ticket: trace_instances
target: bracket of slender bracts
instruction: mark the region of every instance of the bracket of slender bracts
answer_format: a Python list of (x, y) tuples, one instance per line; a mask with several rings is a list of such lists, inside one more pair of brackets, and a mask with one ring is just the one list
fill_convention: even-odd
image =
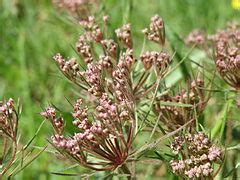
[(199, 132), (194, 134), (191, 133), (175, 137), (171, 144), (170, 148), (175, 155), (176, 153), (177, 159), (175, 160), (171, 160), (170, 165), (173, 173), (183, 178), (198, 179), (214, 178), (215, 175), (213, 167), (214, 164), (222, 164), (223, 158), (223, 154), (221, 149), (211, 142), (207, 135), (202, 132)]

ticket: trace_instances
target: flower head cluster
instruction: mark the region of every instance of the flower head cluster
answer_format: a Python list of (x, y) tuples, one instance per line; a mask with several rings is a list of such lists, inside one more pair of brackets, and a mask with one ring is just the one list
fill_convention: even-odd
[[(83, 166), (89, 168), (97, 170), (112, 170), (116, 168), (120, 165), (125, 162), (130, 149), (132, 138), (132, 128), (131, 123), (128, 122), (127, 119), (124, 120), (120, 118), (121, 111), (114, 102), (110, 99), (106, 93), (103, 93), (101, 97), (97, 100), (99, 101), (95, 111), (92, 115), (95, 119), (91, 120), (90, 115), (87, 107), (83, 107), (83, 102), (81, 98), (77, 100), (74, 106), (74, 111), (72, 114), (74, 119), (73, 123), (79, 130), (69, 137), (64, 136), (63, 132), (64, 128), (64, 121), (62, 117), (58, 117), (54, 108), (50, 107), (46, 108), (44, 112), (41, 113), (44, 117), (50, 120), (53, 126), (55, 133), (52, 137), (52, 142), (54, 146), (64, 152), (65, 155), (69, 154)], [(122, 125), (124, 121), (130, 125), (128, 137), (124, 135), (124, 128)], [(97, 156), (93, 163), (90, 156)]]
[(57, 64), (58, 64), (60, 69), (63, 73), (64, 74), (69, 78), (72, 78), (70, 79), (75, 80), (77, 75), (78, 75), (79, 71), (79, 64), (78, 66), (77, 62), (75, 58), (68, 59), (70, 60), (65, 60), (60, 54), (59, 52), (58, 54), (56, 54), (53, 58)]
[(63, 134), (64, 123), (63, 118), (58, 118), (57, 115), (55, 108), (51, 107), (47, 107), (49, 108), (46, 108), (44, 112), (41, 113), (42, 116), (47, 119), (51, 119), (52, 120), (52, 124), (56, 133), (61, 135), (62, 134)]
[(101, 43), (103, 47), (104, 51), (106, 55), (112, 57), (112, 58), (116, 58), (117, 52), (117, 44), (113, 41), (115, 40), (109, 39), (105, 39), (101, 41)]
[(115, 30), (115, 32), (120, 41), (121, 41), (126, 48), (132, 48), (133, 44), (132, 45), (132, 40), (131, 29), (130, 24), (126, 24), (124, 25), (120, 28)]
[(12, 98), (11, 98), (5, 103), (0, 103), (0, 135), (6, 136), (11, 139), (12, 139), (16, 138), (18, 118), (17, 115), (17, 113), (14, 106), (14, 102)]
[(164, 45), (165, 43), (165, 28), (163, 19), (157, 15), (156, 15), (151, 18), (151, 22), (149, 26), (149, 28), (144, 29), (143, 32), (149, 40), (157, 43), (161, 45)]
[(95, 0), (52, 0), (53, 4), (58, 8), (64, 9), (65, 10), (79, 19), (83, 19), (87, 17), (87, 16), (91, 14), (92, 13), (90, 13), (93, 8), (91, 6), (95, 5), (99, 1)]
[(240, 36), (240, 30), (239, 26), (235, 25), (236, 26), (231, 26), (229, 27), (225, 30), (220, 31), (216, 34), (209, 37), (213, 42), (215, 51), (214, 56), (215, 63), (218, 71), (222, 78), (231, 86), (237, 89), (238, 91), (240, 88)]
[(198, 30), (195, 30), (193, 31), (189, 34), (185, 40), (185, 43), (189, 45), (191, 44), (193, 45), (197, 45), (199, 46), (204, 44), (205, 42), (205, 37), (202, 31)]
[(0, 102), (0, 137), (1, 145), (0, 149), (1, 155), (0, 161), (1, 165), (0, 172), (0, 179), (6, 175), (7, 175), (9, 171), (13, 166), (16, 167), (18, 162), (17, 160), (18, 160), (17, 154), (21, 152), (22, 155), (21, 149), (18, 147), (20, 146), (18, 134), (18, 126), (20, 110), (20, 107), (16, 106), (13, 99), (11, 98), (7, 101)]
[[(94, 100), (86, 104), (87, 100), (79, 99), (76, 101), (72, 115), (73, 119), (73, 124), (78, 130), (67, 137), (64, 133), (64, 121), (63, 117), (59, 116), (55, 109), (51, 107), (47, 108), (40, 114), (51, 122), (54, 130), (54, 134), (51, 139), (54, 146), (66, 155), (70, 155), (83, 166), (97, 170), (112, 170), (125, 163), (130, 152), (133, 139), (133, 133), (135, 129), (135, 108), (141, 100), (147, 96), (141, 96), (137, 93), (142, 91), (146, 78), (138, 78), (142, 75), (138, 73), (137, 81), (132, 78), (135, 73), (135, 64), (137, 59), (134, 54), (130, 24), (127, 24), (115, 31), (119, 41), (123, 47), (121, 52), (118, 54), (119, 45), (113, 40), (104, 38), (104, 34), (96, 22), (94, 17), (89, 17), (84, 20), (80, 21), (80, 24), (85, 30), (76, 44), (76, 48), (83, 62), (80, 66), (75, 58), (66, 60), (59, 54), (53, 57), (59, 68), (68, 79), (83, 89), (82, 94), (86, 93), (86, 97), (92, 96)], [(155, 52), (153, 60), (150, 65), (156, 67), (156, 72), (166, 71), (170, 61), (170, 56), (164, 52)], [(161, 23), (156, 17), (151, 27), (151, 31), (157, 32)], [(95, 43), (102, 48), (102, 54), (97, 54), (93, 46)], [(142, 55), (141, 58), (144, 66), (148, 62), (150, 57)], [(142, 76), (149, 76), (144, 72)], [(93, 161), (91, 157), (95, 157), (95, 161)]]
[[(194, 112), (196, 112), (201, 113), (203, 110), (206, 103), (204, 92), (202, 88), (204, 87), (204, 83), (201, 79), (197, 79), (192, 81), (192, 82), (188, 84), (188, 89), (180, 91), (176, 95), (172, 96), (170, 93), (161, 95), (163, 96), (158, 96), (157, 99), (156, 103), (153, 108), (153, 111), (157, 114), (161, 114), (161, 119), (166, 126), (167, 124), (167, 129), (171, 131), (176, 129), (183, 125), (189, 121), (194, 119)], [(167, 104), (162, 104), (162, 102), (169, 103)]]
[(213, 177), (214, 173), (213, 166), (214, 163), (218, 163), (222, 161), (222, 154), (221, 149), (215, 146), (203, 132), (198, 132), (200, 133), (192, 134), (188, 134), (183, 136), (179, 136), (175, 137), (173, 142), (171, 144), (171, 148), (174, 154), (178, 154), (180, 160), (171, 160), (170, 163), (173, 173), (174, 173), (184, 178), (197, 179), (205, 178), (209, 177)]
[(142, 53), (140, 57), (140, 58), (143, 63), (145, 69), (147, 70), (154, 66), (155, 67), (157, 71), (162, 71), (166, 70), (166, 69), (170, 63), (171, 59), (169, 55), (165, 52), (161, 51), (163, 52), (150, 51), (152, 52), (147, 51), (143, 53)]
[[(87, 19), (83, 20), (80, 21), (80, 25), (87, 31), (85, 32), (83, 37), (87, 39), (89, 41), (94, 41), (99, 43), (102, 39), (103, 41), (103, 34), (98, 24), (96, 23), (95, 18), (94, 16), (89, 16)], [(83, 38), (82, 40), (84, 40)]]

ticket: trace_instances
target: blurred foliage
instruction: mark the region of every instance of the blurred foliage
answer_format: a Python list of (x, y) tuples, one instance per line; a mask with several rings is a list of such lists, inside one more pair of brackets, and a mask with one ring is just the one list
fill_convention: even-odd
[[(20, 124), (21, 140), (27, 143), (28, 137), (32, 137), (42, 121), (39, 113), (42, 107), (50, 103), (61, 105), (60, 109), (67, 111), (71, 108), (65, 97), (72, 101), (76, 95), (76, 89), (65, 79), (60, 74), (54, 63), (51, 59), (54, 54), (59, 52), (68, 57), (76, 54), (72, 48), (77, 40), (79, 34), (81, 30), (76, 22), (71, 22), (65, 13), (64, 15), (53, 8), (50, 0), (0, 0), (0, 99), (7, 97), (20, 98), (23, 105), (23, 112)], [(141, 51), (143, 42), (143, 36), (140, 30), (146, 27), (149, 22), (150, 17), (156, 13), (163, 17), (167, 26), (180, 38), (184, 37), (192, 30), (199, 27), (209, 33), (213, 33), (217, 29), (224, 26), (226, 22), (234, 20), (240, 21), (240, 11), (234, 10), (231, 6), (231, 1), (227, 0), (162, 0), (101, 0), (101, 10), (97, 18), (101, 19), (101, 15), (108, 14), (110, 18), (109, 32), (113, 35), (113, 30), (121, 26), (121, 23), (130, 22), (133, 28), (134, 44), (138, 54)], [(66, 179), (57, 176), (51, 175), (50, 172), (60, 170), (71, 165), (67, 160), (65, 164), (60, 164), (57, 159), (50, 153), (46, 152), (30, 166), (26, 168), (24, 172), (19, 175), (18, 179)], [(226, 118), (225, 111), (226, 107), (222, 107), (220, 103), (224, 103), (225, 92), (218, 92), (216, 96), (221, 100), (218, 103), (210, 101), (210, 109), (204, 113), (209, 115), (208, 120), (212, 118), (207, 124), (212, 128), (214, 115), (209, 114), (215, 110), (220, 112), (220, 119)], [(164, 174), (167, 170), (156, 164), (147, 164), (149, 168), (139, 167), (143, 172), (141, 176), (144, 179), (151, 179), (152, 174), (157, 176), (160, 174)], [(34, 141), (37, 146), (43, 146), (47, 142), (46, 138), (50, 136), (49, 126), (45, 124)], [(178, 53), (182, 53), (182, 49), (177, 49), (178, 43), (173, 39), (170, 43)], [(213, 129), (214, 136), (216, 136), (220, 128), (226, 124), (221, 125)], [(144, 48), (151, 49), (155, 47), (151, 44), (146, 44)], [(103, 177), (103, 173), (97, 173), (96, 179)], [(143, 134), (141, 140), (143, 143), (148, 136)], [(215, 83), (222, 83), (219, 79)], [(71, 172), (78, 172), (76, 169)], [(185, 67), (185, 71), (190, 67)], [(196, 58), (199, 54), (195, 53)], [(174, 81), (173, 78), (168, 81)], [(157, 157), (159, 155), (152, 153)]]

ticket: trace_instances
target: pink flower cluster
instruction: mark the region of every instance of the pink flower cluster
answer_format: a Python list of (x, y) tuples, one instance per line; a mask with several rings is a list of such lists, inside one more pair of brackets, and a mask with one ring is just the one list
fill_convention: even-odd
[[(74, 111), (72, 112), (73, 120), (73, 124), (77, 129), (67, 137), (64, 133), (65, 120), (60, 116), (53, 107), (46, 108), (41, 114), (52, 123), (54, 134), (52, 137), (52, 144), (64, 154), (68, 157), (69, 155), (79, 162), (82, 166), (97, 170), (111, 170), (115, 169), (124, 163), (127, 159), (130, 152), (134, 136), (136, 125), (135, 109), (143, 99), (148, 99), (147, 95), (142, 96), (140, 93), (150, 93), (154, 90), (156, 83), (153, 83), (149, 89), (146, 88), (146, 80), (150, 72), (136, 72), (136, 65), (137, 59), (134, 54), (131, 29), (130, 24), (126, 24), (115, 31), (119, 44), (112, 39), (105, 39), (105, 34), (96, 22), (94, 17), (89, 17), (79, 22), (84, 31), (76, 43), (76, 49), (82, 62), (78, 63), (76, 59), (72, 58), (68, 60), (64, 59), (60, 54), (54, 55), (54, 60), (64, 75), (71, 81), (82, 89), (81, 95), (92, 99), (87, 104), (87, 100), (78, 99), (74, 105)], [(155, 67), (154, 73), (161, 78), (161, 71), (165, 72), (171, 60), (169, 55), (164, 52), (156, 52), (154, 59), (151, 65)], [(162, 46), (164, 43), (164, 24), (160, 17), (156, 16), (152, 20), (149, 33), (155, 34), (153, 40), (159, 41)], [(104, 24), (108, 23), (108, 18), (104, 16)], [(147, 56), (142, 61), (143, 64), (147, 63)], [(97, 51), (95, 45), (99, 47)], [(90, 156), (95, 158), (89, 158)]]
[(151, 22), (149, 26), (149, 28), (144, 29), (143, 32), (147, 38), (151, 41), (155, 42), (161, 45), (164, 45), (165, 43), (165, 28), (163, 19), (157, 15), (156, 15), (151, 18)]
[[(73, 123), (79, 130), (79, 132), (74, 133), (74, 135), (67, 137), (63, 135), (64, 129), (64, 121), (62, 117), (58, 117), (56, 111), (53, 107), (49, 107), (45, 109), (45, 111), (41, 113), (42, 116), (51, 121), (55, 133), (52, 137), (52, 142), (55, 147), (60, 149), (66, 153), (63, 154), (69, 154), (79, 161), (83, 166), (99, 170), (115, 169), (118, 165), (123, 163), (127, 157), (128, 153), (131, 143), (131, 139), (125, 139), (123, 132), (124, 132), (123, 128), (125, 128), (120, 125), (123, 123), (120, 118), (121, 111), (119, 112), (116, 105), (112, 102), (106, 93), (103, 93), (99, 100), (99, 104), (96, 108), (96, 112), (92, 114), (94, 116), (94, 120), (89, 120), (88, 107), (83, 107), (83, 102), (81, 98), (77, 100), (74, 106), (74, 111), (72, 114), (74, 118)], [(97, 157), (101, 163), (99, 164), (89, 161), (86, 154), (93, 155), (97, 155)], [(106, 163), (102, 163), (103, 159)]]
[(61, 53), (57, 53), (53, 58), (58, 65), (60, 69), (63, 73), (66, 76), (71, 79), (76, 79), (77, 76), (79, 72), (79, 66), (75, 58), (72, 58), (68, 60), (66, 60), (59, 54)]
[(56, 10), (61, 9), (65, 10), (69, 13), (75, 17), (79, 20), (86, 18), (88, 15), (93, 14), (90, 12), (93, 12), (94, 8), (92, 7), (93, 5), (97, 6), (98, 2), (98, 0), (52, 0), (53, 4), (59, 9)]
[(115, 32), (120, 41), (121, 41), (126, 48), (130, 48), (131, 50), (132, 46), (133, 46), (131, 36), (132, 38), (131, 33), (131, 31), (130, 24), (126, 24), (124, 25), (120, 28), (115, 30)]
[(198, 178), (204, 178), (211, 177), (213, 174), (213, 164), (219, 162), (217, 161), (222, 161), (222, 154), (220, 148), (216, 147), (215, 145), (211, 143), (207, 136), (204, 133), (201, 132), (194, 134), (188, 134), (184, 136), (178, 136), (174, 138), (174, 140), (171, 145), (171, 148), (174, 154), (178, 154), (179, 157), (181, 157), (181, 160), (172, 160), (170, 161), (170, 165), (172, 168), (173, 173), (177, 174), (182, 177), (186, 177), (191, 179)]
[(142, 53), (140, 57), (140, 58), (143, 63), (145, 69), (147, 70), (154, 66), (155, 66), (157, 71), (162, 71), (166, 70), (167, 67), (170, 63), (171, 59), (169, 55), (165, 52), (161, 52), (151, 51), (152, 52), (147, 51), (143, 53)]
[(91, 87), (87, 90), (91, 93), (96, 96), (101, 96), (102, 92), (102, 90), (101, 85), (102, 87), (101, 80), (101, 71), (98, 65), (92, 63), (88, 63), (87, 65), (87, 69), (85, 73), (86, 80), (89, 84)]
[(240, 89), (240, 47), (239, 49), (240, 41), (240, 30), (239, 26), (231, 26), (224, 30), (223, 30), (209, 37), (209, 39), (213, 41), (215, 48), (214, 58), (217, 69), (219, 73), (225, 81), (226, 82), (231, 86), (237, 89), (237, 90)]
[(193, 31), (189, 34), (185, 40), (185, 43), (189, 45), (191, 44), (193, 45), (197, 45), (199, 46), (204, 44), (205, 42), (205, 37), (202, 31), (198, 30), (195, 30)]
[(4, 103), (0, 102), (0, 134), (3, 134), (8, 137), (12, 139), (13, 138), (15, 138), (17, 122), (18, 120), (16, 116), (16, 110), (15, 112), (14, 102), (12, 98), (11, 98), (6, 102)]
[(5, 104), (1, 103), (0, 106), (0, 113), (4, 116), (8, 116), (6, 115), (12, 114), (12, 113), (14, 106), (14, 101), (11, 97)]

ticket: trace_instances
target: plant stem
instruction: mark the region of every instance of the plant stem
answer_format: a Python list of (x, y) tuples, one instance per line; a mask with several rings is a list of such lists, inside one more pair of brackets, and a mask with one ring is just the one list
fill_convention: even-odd
[(127, 175), (127, 179), (129, 180), (132, 179), (132, 176), (130, 171), (126, 164), (123, 164), (120, 168), (122, 172), (126, 175)]
[(236, 98), (237, 107), (240, 108), (240, 89), (237, 89)]
[(9, 162), (0, 174), (0, 180), (1, 180), (2, 176), (7, 172), (12, 165), (15, 159), (17, 151), (17, 142), (15, 138), (13, 140), (13, 147), (11, 148), (13, 148), (12, 152), (12, 156)]

